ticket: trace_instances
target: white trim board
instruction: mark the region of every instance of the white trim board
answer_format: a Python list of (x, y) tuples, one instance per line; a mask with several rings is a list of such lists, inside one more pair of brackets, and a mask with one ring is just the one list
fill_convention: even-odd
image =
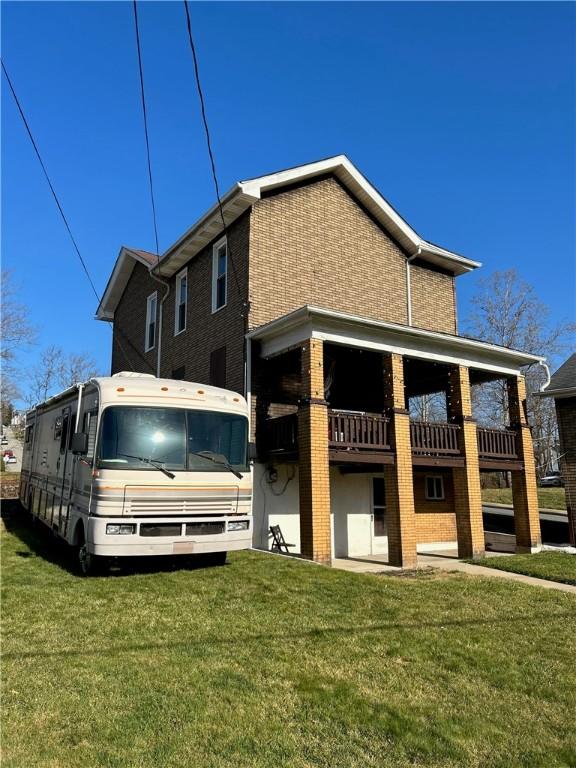
[(305, 306), (249, 333), (248, 338), (258, 340), (261, 346), (261, 357), (272, 357), (288, 350), (312, 338), (335, 344), (404, 355), (411, 357), (480, 369), (504, 375), (520, 375), (522, 366), (544, 361), (541, 357), (462, 337), (393, 324), (315, 307)]

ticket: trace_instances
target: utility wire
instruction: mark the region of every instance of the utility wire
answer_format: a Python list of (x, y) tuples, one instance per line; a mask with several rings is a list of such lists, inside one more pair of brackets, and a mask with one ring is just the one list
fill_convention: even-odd
[(19, 100), (16, 93), (10, 77), (8, 73), (3, 60), (1, 60), (1, 66), (13, 97), (23, 122), (51, 192), (76, 252), (96, 299), (100, 302), (100, 298), (91, 277), (86, 264), (81, 254), (66, 217), (61, 204), (53, 186), (42, 158)]
[(227, 249), (238, 294), (242, 302), (244, 308), (248, 307), (247, 301), (243, 297), (238, 278), (230, 244), (228, 237), (228, 227), (225, 220), (224, 214), (217, 177), (210, 133), (207, 120), (204, 97), (200, 80), (199, 69), (197, 55), (192, 33), (188, 0), (183, 0), (186, 16), (186, 20), (189, 42), (193, 60), (196, 84), (200, 102), (202, 119), (204, 127), (208, 153), (210, 161), (213, 181), (220, 213), (225, 234), (227, 238)]
[(136, 43), (138, 59), (141, 97), (143, 116), (145, 138), (149, 184), (152, 212), (156, 251), (158, 262), (160, 261), (156, 211), (153, 184), (148, 127), (147, 112), (145, 95), (142, 60), (138, 20), (137, 4), (136, 0), (133, 0), (134, 21), (135, 25)]
[[(88, 269), (85, 261), (82, 256), (67, 219), (41, 156), (39, 150), (24, 112), (6, 68), (3, 60), (1, 60), (1, 66), (7, 81), (14, 100), (35, 152), (61, 217), (74, 247), (76, 253), (93, 292), (99, 304), (101, 303), (101, 299), (96, 289)], [(117, 328), (116, 340), (125, 359), (129, 366), (134, 370), (129, 358), (119, 337), (119, 329)], [(150, 364), (142, 354), (131, 344), (133, 350), (149, 368)], [(114, 327), (108, 323), (107, 324), (114, 335)]]

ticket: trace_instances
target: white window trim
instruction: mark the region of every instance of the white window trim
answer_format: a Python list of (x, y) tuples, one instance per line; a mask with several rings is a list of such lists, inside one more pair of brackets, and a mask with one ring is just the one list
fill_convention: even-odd
[[(425, 476), (425, 496), (426, 500), (435, 501), (442, 501), (446, 499), (445, 493), (445, 489), (444, 476), (436, 474), (434, 475), (429, 474)], [(428, 493), (428, 479), (439, 479), (441, 483), (441, 496), (430, 496)]]
[(225, 302), (219, 307), (216, 306), (217, 296), (217, 283), (218, 261), (218, 251), (225, 243), (227, 246), (227, 241), (226, 237), (224, 237), (214, 244), (212, 254), (212, 312), (213, 314), (223, 309), (227, 306), (228, 288), (228, 268), (229, 256), (228, 247), (226, 250), (226, 262), (225, 285)]
[[(187, 311), (188, 297), (187, 266), (177, 274), (176, 279), (175, 302), (174, 334), (174, 337), (184, 332), (187, 326)], [(180, 288), (183, 278), (186, 278), (186, 293), (184, 305), (185, 305), (184, 322), (184, 328), (178, 329), (177, 325), (179, 317), (179, 308)]]
[[(146, 319), (145, 330), (145, 342), (144, 346), (145, 352), (151, 351), (155, 348), (156, 342), (157, 327), (158, 307), (157, 296), (158, 292), (156, 291), (147, 297)], [(150, 346), (148, 345), (149, 329), (151, 318), (151, 310), (152, 300), (154, 300), (155, 311), (154, 312), (154, 322), (155, 326), (154, 339), (154, 343)]]

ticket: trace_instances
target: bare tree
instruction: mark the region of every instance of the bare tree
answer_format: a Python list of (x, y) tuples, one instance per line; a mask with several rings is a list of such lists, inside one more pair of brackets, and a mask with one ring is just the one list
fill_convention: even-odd
[(408, 405), (411, 419), (418, 421), (435, 422), (443, 422), (447, 421), (447, 413), (446, 392), (439, 392), (431, 394), (421, 395), (409, 398)]
[(4, 369), (11, 364), (19, 351), (35, 342), (36, 332), (33, 326), (28, 321), (28, 312), (25, 306), (17, 300), (17, 290), (13, 283), (11, 273), (4, 269), (1, 273), (1, 289), (0, 330), (2, 345), (0, 351), (0, 357)]
[(59, 347), (52, 345), (43, 351), (39, 361), (29, 372), (29, 385), (27, 395), (27, 400), (30, 406), (43, 401), (58, 392), (99, 374), (95, 360), (88, 353), (71, 353), (67, 354)]
[(28, 309), (17, 300), (17, 289), (13, 282), (11, 273), (4, 269), (1, 273), (0, 337), (0, 359), (1, 365), (0, 388), (0, 408), (2, 415), (2, 422), (5, 423), (13, 408), (14, 401), (20, 397), (19, 383), (19, 371), (16, 364), (18, 353), (36, 342), (36, 332), (33, 326), (28, 322)]
[(27, 401), (30, 407), (47, 399), (50, 395), (55, 394), (58, 388), (63, 364), (63, 354), (61, 349), (54, 345), (52, 345), (43, 350), (39, 360), (34, 367), (30, 369), (28, 377), (28, 388), (26, 396)]
[[(553, 367), (569, 346), (576, 328), (574, 324), (563, 322), (552, 325), (549, 320), (550, 310), (537, 296), (532, 286), (523, 280), (514, 269), (496, 272), (479, 282), (479, 290), (472, 300), (473, 309), (465, 329), (471, 335), (488, 342), (544, 356)], [(553, 403), (548, 399), (533, 396), (545, 382), (546, 374), (542, 366), (534, 365), (525, 370), (528, 399), (528, 416), (533, 429), (536, 463), (540, 471), (544, 472), (552, 459), (557, 441), (557, 431)], [(507, 384), (503, 379), (473, 387), (474, 408), (478, 420), (488, 426), (503, 427), (508, 423)]]
[(70, 387), (77, 383), (85, 381), (90, 378), (99, 375), (97, 365), (93, 357), (86, 353), (70, 353), (68, 356), (62, 355), (61, 365), (59, 371), (59, 383), (63, 389)]

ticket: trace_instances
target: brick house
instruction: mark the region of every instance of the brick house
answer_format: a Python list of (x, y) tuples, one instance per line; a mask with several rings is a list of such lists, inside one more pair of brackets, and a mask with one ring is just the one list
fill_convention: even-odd
[[(422, 239), (344, 155), (238, 183), (221, 200), (228, 231), (224, 232), (218, 205), (206, 212), (162, 257), (122, 247), (96, 316), (114, 324), (112, 372), (128, 369), (223, 386), (244, 393), (251, 403), (252, 429), (259, 455), (254, 470), (254, 546), (269, 547), (268, 526), (279, 523), (294, 552), (324, 563), (333, 557), (387, 553), (392, 564), (412, 566), (420, 549), (437, 544), (457, 547), (461, 556), (479, 555), (485, 550), (479, 472), (508, 469), (512, 473), (517, 549), (534, 552), (541, 544), (531, 435), (526, 420), (523, 366), (541, 362), (541, 358), (458, 335), (455, 279), (481, 265)], [(479, 429), (473, 417), (470, 388), (497, 378), (507, 379), (510, 405), (510, 427), (506, 430)], [(431, 393), (445, 394), (444, 418), (435, 422), (410, 419), (410, 404)]]
[(570, 545), (576, 546), (576, 353), (573, 353), (552, 376), (548, 384), (539, 395), (554, 398), (558, 427), (560, 447), (560, 457), (559, 461), (565, 486)]

